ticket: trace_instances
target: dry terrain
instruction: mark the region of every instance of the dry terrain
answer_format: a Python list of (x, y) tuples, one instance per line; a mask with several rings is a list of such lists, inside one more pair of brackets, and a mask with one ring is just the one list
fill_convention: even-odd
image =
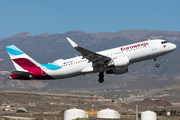
[[(29, 112), (23, 113), (17, 113), (14, 111), (7, 111), (1, 110), (0, 113), (1, 115), (22, 116), (34, 117), (38, 120), (42, 119), (45, 120), (63, 120), (64, 115), (64, 111), (70, 109), (77, 107), (75, 108), (81, 109), (87, 111), (91, 111), (92, 107), (92, 101), (94, 105), (94, 110), (97, 111), (108, 108), (113, 109), (120, 112), (121, 116), (121, 120), (134, 120), (135, 118), (135, 107), (137, 103), (139, 106), (139, 112), (141, 112), (147, 110), (155, 111), (156, 110), (160, 111), (163, 110), (169, 111), (173, 110), (178, 112), (180, 109), (180, 107), (174, 106), (170, 106), (164, 107), (155, 105), (143, 104), (138, 103), (140, 102), (127, 101), (123, 101), (116, 99), (108, 99), (103, 97), (99, 97), (83, 95), (79, 95), (57, 94), (41, 93), (25, 92), (5, 91), (0, 93), (0, 104), (2, 104), (6, 103), (7, 105), (11, 105), (11, 108), (15, 107), (23, 107)], [(177, 117), (169, 116), (170, 117), (159, 115), (157, 120), (176, 120), (180, 119), (180, 117), (176, 116)], [(96, 115), (88, 115), (91, 117), (87, 119), (89, 120), (97, 120)], [(97, 119), (100, 120), (102, 119)]]

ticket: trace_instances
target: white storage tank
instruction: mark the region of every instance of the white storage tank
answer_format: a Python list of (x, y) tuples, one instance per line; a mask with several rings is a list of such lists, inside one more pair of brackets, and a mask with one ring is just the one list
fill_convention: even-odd
[(144, 111), (146, 112), (142, 112), (141, 115), (141, 120), (157, 120), (157, 116), (155, 112), (151, 111)]
[(105, 118), (116, 119), (120, 118), (120, 116), (119, 112), (116, 111), (108, 108), (106, 109), (100, 110), (97, 114), (97, 118)]
[(84, 113), (86, 112), (84, 111), (83, 110), (74, 108), (75, 109), (70, 109), (64, 112), (64, 120), (70, 120), (78, 118), (88, 118), (88, 114)]

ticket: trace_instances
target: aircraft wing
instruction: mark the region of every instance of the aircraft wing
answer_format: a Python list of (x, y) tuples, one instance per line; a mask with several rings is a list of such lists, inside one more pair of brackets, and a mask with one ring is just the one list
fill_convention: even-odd
[(83, 57), (89, 60), (89, 61), (94, 63), (95, 62), (103, 62), (107, 60), (110, 60), (112, 58), (96, 53), (86, 49), (79, 46), (73, 41), (69, 38), (67, 36), (67, 39), (74, 48), (79, 52), (80, 52)]

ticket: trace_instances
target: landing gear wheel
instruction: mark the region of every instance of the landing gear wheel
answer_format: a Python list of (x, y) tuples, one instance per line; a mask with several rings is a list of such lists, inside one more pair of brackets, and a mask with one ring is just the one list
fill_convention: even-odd
[(99, 83), (103, 83), (104, 81), (104, 79), (99, 78)]
[(156, 63), (156, 67), (159, 67), (161, 65), (158, 63)]
[(103, 83), (104, 81), (104, 74), (105, 73), (101, 72), (99, 74), (99, 83)]
[(156, 58), (154, 58), (155, 64), (156, 62), (156, 67), (159, 67), (161, 65), (157, 62)]

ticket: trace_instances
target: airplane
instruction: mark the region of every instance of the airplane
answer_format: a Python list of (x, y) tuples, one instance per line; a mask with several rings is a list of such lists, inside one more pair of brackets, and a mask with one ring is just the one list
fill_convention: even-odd
[(22, 80), (46, 80), (61, 79), (73, 77), (81, 75), (83, 75), (95, 73), (99, 73), (99, 80), (98, 78), (99, 83), (103, 83), (104, 81), (104, 73), (118, 75), (123, 74), (128, 72), (128, 66), (134, 63), (150, 59), (154, 59), (157, 68), (161, 65), (157, 62), (157, 57), (159, 57), (163, 55), (165, 55), (175, 50), (177, 46), (175, 44), (166, 42), (166, 40), (158, 39), (150, 40), (144, 41), (132, 44), (114, 48), (98, 52), (94, 52), (79, 46), (74, 41), (67, 37), (67, 39), (72, 46), (73, 47), (79, 52), (80, 52), (82, 56), (77, 56), (72, 58), (66, 59), (59, 59), (51, 63), (45, 64), (41, 64), (37, 62), (22, 51), (14, 45), (7, 46), (5, 47), (16, 69), (17, 70), (10, 72), (14, 74), (9, 76), (9, 79)]

